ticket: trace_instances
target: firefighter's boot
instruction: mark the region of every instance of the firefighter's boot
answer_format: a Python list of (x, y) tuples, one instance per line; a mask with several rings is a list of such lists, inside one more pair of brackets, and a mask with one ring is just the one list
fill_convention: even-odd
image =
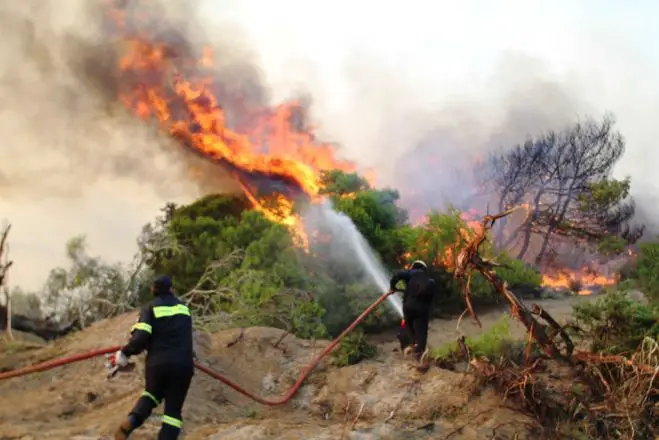
[(427, 347), (421, 355), (417, 357), (418, 363), (416, 367), (418, 371), (424, 372), (428, 370), (430, 367), (430, 360), (429, 362), (430, 351), (428, 347)]
[(415, 347), (415, 344), (411, 344), (404, 348), (403, 353), (404, 357), (408, 357), (411, 353), (412, 354)]

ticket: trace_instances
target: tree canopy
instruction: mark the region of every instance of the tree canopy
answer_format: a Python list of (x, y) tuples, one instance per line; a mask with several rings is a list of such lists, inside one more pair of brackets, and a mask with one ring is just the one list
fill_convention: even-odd
[[(473, 227), (457, 209), (427, 213), (424, 224), (410, 225), (406, 211), (398, 206), (399, 192), (388, 188), (374, 188), (360, 175), (333, 170), (321, 175), (321, 194), (328, 202), (311, 206), (298, 202), (293, 211), (304, 215), (304, 222), (308, 227), (309, 247), (302, 248), (289, 227), (266, 218), (243, 194), (209, 194), (187, 205), (167, 204), (155, 221), (145, 226), (137, 241), (139, 250), (130, 265), (109, 264), (87, 254), (83, 236), (72, 239), (66, 247), (71, 267), (54, 269), (46, 285), (45, 313), (56, 311), (62, 319), (78, 319), (86, 323), (129, 309), (149, 299), (148, 281), (154, 273), (172, 274), (176, 291), (194, 309), (196, 325), (208, 329), (236, 326), (261, 325), (279, 327), (303, 337), (321, 337), (337, 334), (380, 294), (392, 273), (417, 258), (426, 261), (441, 290), (438, 301), (446, 306), (461, 303), (460, 287), (452, 277), (453, 259), (465, 244), (463, 236)], [(624, 142), (609, 119), (578, 123), (560, 132), (550, 132), (490, 157), (490, 185), (502, 210), (518, 203), (527, 205), (527, 216), (512, 232), (500, 233), (481, 248), (485, 256), (501, 264), (497, 271), (513, 290), (536, 291), (543, 279), (535, 266), (524, 261), (531, 236), (542, 239), (537, 264), (557, 240), (576, 240), (605, 253), (617, 253), (640, 236), (642, 229), (627, 225), (634, 212), (629, 179), (615, 180), (610, 172), (624, 150)], [(380, 308), (364, 322), (367, 330), (396, 323), (400, 319), (391, 308)], [(492, 287), (476, 273), (472, 280), (472, 295), (485, 301), (496, 297)], [(644, 276), (652, 284), (651, 275)]]
[(500, 226), (497, 244), (503, 248), (516, 248), (518, 258), (524, 259), (530, 250), (531, 240), (534, 235), (540, 237), (540, 245), (534, 261), (539, 265), (549, 255), (552, 245), (566, 237), (607, 253), (622, 252), (628, 244), (635, 243), (643, 234), (643, 227), (633, 227), (628, 224), (635, 212), (634, 201), (629, 197), (630, 179), (617, 180), (612, 177), (613, 168), (624, 153), (625, 143), (621, 134), (614, 129), (614, 120), (608, 116), (599, 121), (588, 119), (574, 124), (560, 131), (551, 131), (537, 137), (528, 139), (525, 143), (491, 156), (489, 161), (490, 171), (489, 182), (497, 196), (499, 208), (503, 209), (523, 203), (527, 208), (527, 217), (505, 240)]

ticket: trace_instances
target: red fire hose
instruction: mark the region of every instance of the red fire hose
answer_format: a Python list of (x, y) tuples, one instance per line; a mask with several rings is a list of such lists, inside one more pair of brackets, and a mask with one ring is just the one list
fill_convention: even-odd
[[(295, 383), (282, 397), (272, 400), (265, 399), (246, 390), (239, 385), (233, 382), (221, 374), (199, 363), (195, 363), (196, 368), (255, 401), (265, 405), (274, 406), (285, 404), (292, 399), (311, 372), (325, 356), (331, 352), (347, 334), (351, 332), (359, 323), (390, 295), (394, 292), (391, 291), (384, 294), (377, 300), (367, 308), (338, 336), (319, 353), (307, 366), (302, 372)], [(27, 375), (52, 369), (61, 366), (116, 352), (122, 346), (113, 346), (84, 353), (56, 360), (50, 361), (16, 370), (0, 373), (0, 381), (16, 377)]]

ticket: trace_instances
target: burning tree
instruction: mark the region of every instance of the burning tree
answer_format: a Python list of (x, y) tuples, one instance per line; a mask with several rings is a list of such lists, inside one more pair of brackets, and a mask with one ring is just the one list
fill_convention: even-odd
[(608, 252), (621, 251), (628, 244), (636, 242), (643, 233), (643, 227), (632, 227), (628, 225), (635, 212), (634, 202), (629, 198), (630, 178), (619, 181), (611, 178), (612, 169), (624, 152), (625, 146), (623, 137), (613, 129), (614, 119), (606, 117), (600, 123), (591, 119), (577, 123), (559, 132), (550, 132), (513, 148), (509, 151), (490, 158), (491, 169), (490, 182), (499, 193), (499, 208), (503, 209), (518, 204), (524, 204), (527, 209), (527, 216), (519, 227), (505, 240), (500, 229), (497, 242), (505, 247), (518, 245), (518, 258), (522, 259), (527, 256), (533, 235), (540, 237), (540, 247), (535, 259), (537, 264), (543, 263), (557, 238), (568, 237), (585, 246), (596, 245), (600, 250)]
[[(334, 169), (351, 172), (357, 169), (354, 163), (337, 159), (334, 145), (318, 141), (306, 123), (306, 102), (301, 99), (270, 107), (256, 103), (239, 93), (237, 99), (219, 73), (211, 46), (195, 48), (189, 31), (168, 19), (165, 12), (152, 3), (133, 0), (107, 0), (103, 26), (108, 38), (123, 43), (117, 46), (115, 78), (118, 98), (137, 117), (159, 121), (162, 129), (188, 150), (220, 165), (233, 176), (252, 206), (273, 221), (284, 224), (300, 232), (300, 221), (293, 209), (293, 203), (297, 198), (315, 199), (321, 188), (321, 172)], [(252, 84), (250, 78), (245, 83)]]

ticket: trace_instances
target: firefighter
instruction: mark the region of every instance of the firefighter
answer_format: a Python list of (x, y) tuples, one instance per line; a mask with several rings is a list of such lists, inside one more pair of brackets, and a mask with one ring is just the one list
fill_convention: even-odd
[(403, 270), (398, 272), (391, 278), (390, 285), (391, 290), (396, 290), (396, 285), (402, 280), (405, 284), (403, 296), (403, 321), (411, 346), (405, 349), (406, 353), (412, 349), (416, 360), (420, 362), (427, 360), (427, 341), (430, 313), (436, 286), (435, 281), (429, 277), (427, 266), (423, 261), (418, 260), (413, 262), (409, 270)]
[(153, 410), (164, 400), (164, 413), (158, 439), (162, 440), (177, 439), (182, 427), (182, 409), (194, 372), (194, 359), (192, 321), (189, 309), (172, 293), (172, 280), (168, 275), (156, 278), (151, 288), (155, 298), (142, 308), (137, 323), (132, 327), (130, 341), (114, 355), (114, 363), (120, 368), (127, 366), (129, 357), (137, 355), (146, 350), (147, 354), (145, 364), (145, 389), (128, 416), (121, 424), (115, 433), (115, 440), (124, 440), (147, 420)]

